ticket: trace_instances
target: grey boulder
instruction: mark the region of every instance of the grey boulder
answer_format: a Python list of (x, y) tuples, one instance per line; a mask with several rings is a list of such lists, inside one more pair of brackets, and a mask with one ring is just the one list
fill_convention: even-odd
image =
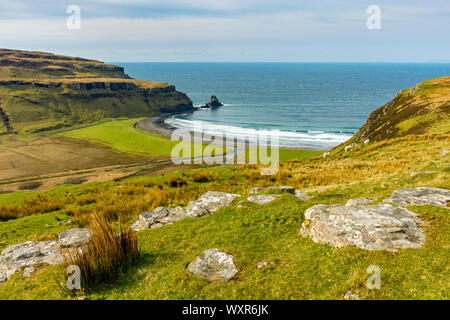
[(234, 277), (238, 272), (238, 270), (233, 261), (233, 256), (226, 253), (222, 252), (217, 249), (208, 249), (198, 256), (187, 266), (187, 270), (194, 274), (198, 276), (206, 279), (210, 281), (227, 281)]
[(261, 205), (269, 203), (280, 197), (280, 195), (276, 194), (269, 194), (265, 195), (260, 195), (252, 196), (247, 198), (247, 201)]
[(393, 192), (391, 196), (383, 201), (383, 203), (389, 203), (401, 206), (428, 205), (433, 205), (442, 207), (447, 208), (450, 200), (450, 190), (440, 188), (430, 187), (420, 187), (418, 188), (413, 188), (397, 190)]
[(86, 244), (90, 241), (92, 236), (92, 232), (90, 229), (78, 228), (74, 228), (61, 232), (58, 236), (59, 243), (61, 248), (74, 248), (82, 246)]
[(350, 206), (365, 205), (370, 203), (376, 200), (376, 197), (365, 197), (361, 198), (351, 199), (346, 202), (345, 206)]
[(424, 234), (421, 228), (424, 224), (417, 215), (407, 209), (386, 204), (358, 206), (326, 205), (320, 204), (307, 209), (305, 213), (305, 220), (300, 231), (300, 235), (311, 238), (314, 242), (326, 244), (339, 248), (345, 246), (353, 246), (367, 250), (386, 250), (393, 251), (404, 248), (419, 248), (424, 244), (425, 238)]
[(164, 225), (168, 225), (185, 218), (195, 218), (211, 214), (224, 207), (229, 206), (238, 195), (222, 192), (209, 191), (205, 193), (198, 199), (189, 203), (185, 210), (181, 207), (166, 209), (168, 208), (158, 207), (152, 211), (143, 213), (139, 215), (139, 219), (132, 225), (132, 230), (137, 231), (164, 226)]

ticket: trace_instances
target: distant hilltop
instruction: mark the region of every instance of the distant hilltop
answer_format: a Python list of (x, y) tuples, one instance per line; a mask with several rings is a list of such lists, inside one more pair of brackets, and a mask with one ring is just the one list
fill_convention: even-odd
[(410, 135), (417, 135), (431, 133), (450, 133), (450, 76), (428, 80), (420, 83), (411, 88), (403, 90), (397, 93), (395, 97), (389, 102), (373, 112), (369, 115), (366, 122), (352, 138), (339, 147), (356, 143), (362, 143), (367, 140), (372, 142)]
[(95, 60), (57, 55), (50, 53), (4, 49), (0, 49), (0, 134), (23, 133), (30, 133), (67, 127), (79, 124), (95, 122), (105, 119), (121, 117), (136, 117), (153, 115), (162, 112), (183, 112), (193, 110), (192, 101), (183, 93), (176, 91), (175, 86), (169, 84), (133, 79), (126, 74), (123, 67), (103, 63)]

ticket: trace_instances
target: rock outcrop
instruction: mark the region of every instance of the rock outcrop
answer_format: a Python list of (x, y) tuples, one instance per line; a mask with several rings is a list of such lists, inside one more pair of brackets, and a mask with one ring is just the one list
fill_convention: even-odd
[(233, 260), (233, 256), (226, 253), (222, 252), (217, 249), (208, 249), (201, 254), (197, 257), (187, 266), (187, 270), (196, 275), (206, 279), (210, 281), (227, 281), (234, 277), (238, 273), (238, 269), (235, 265)]
[(361, 198), (351, 199), (346, 202), (345, 206), (352, 206), (365, 205), (370, 203), (376, 200), (376, 197), (365, 197)]
[(63, 232), (58, 235), (58, 241), (61, 248), (73, 248), (82, 246), (86, 244), (90, 241), (92, 236), (92, 232), (90, 229), (78, 228), (73, 228)]
[(23, 268), (32, 266), (43, 263), (50, 265), (59, 264), (63, 262), (63, 257), (61, 253), (61, 248), (59, 245), (58, 241), (29, 241), (24, 243), (12, 246), (4, 250), (0, 255), (0, 282), (6, 281), (12, 275)]
[(442, 207), (447, 208), (450, 201), (450, 190), (440, 188), (430, 187), (420, 187), (418, 188), (412, 188), (397, 190), (393, 192), (391, 196), (383, 201), (385, 203), (389, 203), (401, 206), (428, 205), (433, 205)]
[(29, 241), (24, 243), (11, 246), (0, 253), (0, 282), (6, 281), (15, 273), (24, 268), (24, 277), (29, 277), (34, 270), (33, 266), (40, 264), (54, 265), (64, 263), (63, 254), (70, 254), (71, 250), (76, 249), (86, 244), (91, 239), (92, 231), (88, 229), (70, 229), (59, 234), (58, 241), (53, 240), (47, 241)]
[(424, 244), (425, 238), (424, 234), (421, 228), (423, 223), (417, 215), (407, 209), (386, 204), (345, 206), (339, 205), (329, 205), (319, 204), (308, 209), (305, 213), (305, 220), (300, 231), (300, 235), (311, 238), (314, 242), (328, 244), (338, 248), (345, 246), (353, 246), (367, 250), (388, 250), (393, 251), (405, 248), (419, 248)]
[(218, 100), (218, 98), (214, 95), (212, 95), (210, 100), (211, 101), (206, 104), (199, 107), (202, 108), (209, 108), (214, 109), (224, 105)]
[(137, 231), (145, 230), (146, 229), (160, 227), (167, 224), (171, 224), (176, 221), (186, 218), (194, 218), (199, 217), (213, 213), (222, 208), (230, 205), (236, 197), (240, 195), (213, 191), (209, 191), (205, 193), (198, 199), (189, 203), (185, 209), (179, 207), (172, 209), (168, 209), (160, 207), (150, 212), (146, 212), (140, 215), (138, 220), (132, 225), (132, 230)]
[(247, 198), (247, 201), (261, 205), (269, 203), (275, 200), (280, 197), (280, 195), (274, 194), (268, 194), (266, 195), (261, 195), (251, 196)]

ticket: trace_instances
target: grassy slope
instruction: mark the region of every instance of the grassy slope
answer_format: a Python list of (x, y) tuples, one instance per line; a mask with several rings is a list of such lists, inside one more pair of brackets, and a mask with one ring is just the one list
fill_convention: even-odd
[[(449, 274), (450, 213), (448, 209), (426, 206), (409, 208), (419, 214), (425, 222), (426, 242), (424, 248), (402, 250), (398, 253), (382, 252), (369, 252), (349, 247), (337, 249), (298, 236), (305, 209), (317, 203), (342, 203), (351, 198), (376, 195), (380, 201), (396, 189), (421, 186), (433, 186), (450, 188), (449, 155), (441, 156), (442, 149), (450, 149), (449, 136), (426, 136), (397, 139), (358, 148), (350, 153), (333, 152), (329, 159), (316, 158), (283, 164), (276, 177), (259, 176), (254, 166), (209, 168), (214, 179), (206, 183), (190, 182), (181, 192), (164, 184), (165, 177), (144, 177), (121, 182), (113, 182), (79, 186), (64, 186), (44, 192), (47, 198), (65, 198), (69, 192), (78, 200), (94, 195), (98, 201), (94, 204), (87, 204), (82, 201), (72, 203), (68, 207), (85, 207), (92, 211), (96, 206), (107, 207), (117, 197), (123, 201), (124, 197), (134, 206), (155, 193), (155, 189), (147, 187), (150, 181), (161, 185), (169, 194), (163, 205), (184, 205), (206, 190), (220, 190), (244, 194), (251, 187), (261, 185), (286, 184), (308, 191), (315, 196), (312, 202), (301, 202), (289, 194), (264, 207), (244, 202), (244, 208), (237, 208), (237, 200), (233, 205), (207, 217), (180, 221), (171, 226), (140, 232), (139, 238), (143, 253), (142, 261), (114, 285), (88, 295), (93, 299), (216, 299), (272, 299), (341, 299), (349, 289), (365, 298), (384, 299), (449, 299)], [(234, 255), (240, 271), (237, 277), (228, 283), (214, 284), (198, 278), (185, 271), (186, 265), (204, 250), (215, 247)], [(18, 273), (0, 287), (0, 298), (65, 298), (56, 289), (54, 273), (61, 269), (57, 266), (41, 269), (29, 279), (23, 280)], [(39, 231), (45, 230), (49, 238), (62, 229), (57, 219), (68, 219), (64, 209), (55, 213), (46, 213), (0, 223), (0, 230), (11, 230), (15, 225), (28, 223), (28, 234), (41, 238)], [(365, 269), (374, 263), (381, 268), (382, 290), (367, 290), (364, 284), (368, 276)], [(0, 240), (9, 244), (23, 242), (23, 236), (13, 233)], [(436, 173), (410, 177), (409, 172), (434, 169)], [(268, 269), (256, 269), (257, 261), (275, 262)], [(5, 203), (5, 199), (19, 195), (0, 195), (0, 203)], [(127, 217), (130, 223), (137, 217), (139, 210)], [(174, 174), (183, 178), (183, 172)], [(26, 200), (17, 199), (17, 205)], [(31, 192), (24, 195), (35, 197)]]
[(450, 133), (449, 123), (450, 121), (450, 77), (442, 77), (425, 81), (418, 84), (412, 88), (403, 90), (397, 93), (393, 100), (371, 113), (368, 118), (365, 124), (353, 137), (338, 148), (354, 143), (362, 143), (366, 138), (373, 142), (391, 138), (400, 137), (414, 134), (437, 133)]

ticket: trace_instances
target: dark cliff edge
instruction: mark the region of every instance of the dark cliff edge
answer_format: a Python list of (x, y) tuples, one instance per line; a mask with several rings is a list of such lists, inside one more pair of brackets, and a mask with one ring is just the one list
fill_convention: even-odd
[(109, 65), (99, 61), (81, 58), (56, 55), (50, 53), (0, 49), (0, 130), (0, 134), (23, 133), (33, 133), (81, 124), (90, 123), (110, 118), (131, 117), (146, 117), (161, 113), (193, 112), (192, 101), (184, 93), (177, 91), (174, 85), (135, 79), (130, 78), (121, 66)]

